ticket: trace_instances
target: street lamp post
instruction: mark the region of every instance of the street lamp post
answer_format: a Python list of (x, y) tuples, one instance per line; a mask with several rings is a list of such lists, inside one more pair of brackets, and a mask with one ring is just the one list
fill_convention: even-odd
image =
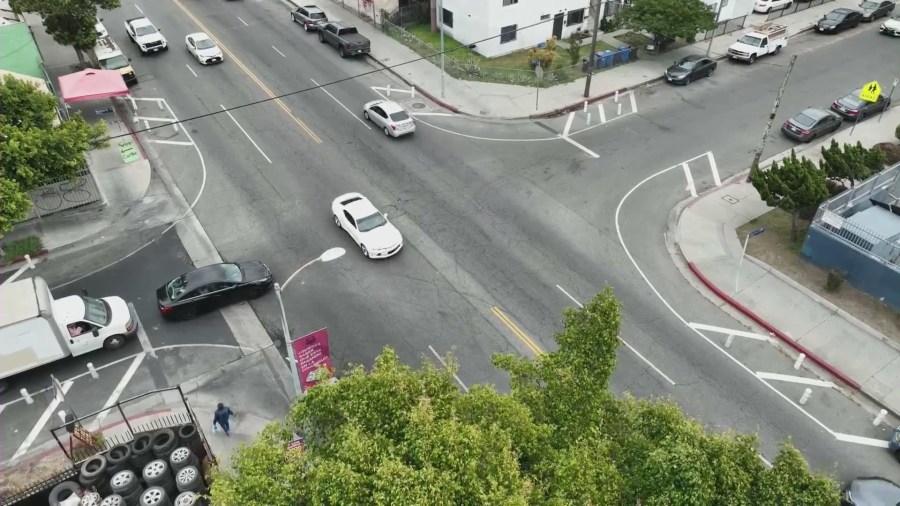
[(738, 264), (737, 269), (735, 280), (735, 289), (734, 294), (737, 295), (738, 290), (739, 286), (739, 282), (740, 272), (746, 251), (751, 237), (759, 235), (763, 233), (766, 229), (764, 227), (754, 230), (747, 234), (744, 242), (741, 256)]
[(328, 249), (318, 257), (306, 263), (289, 276), (283, 285), (274, 284), (274, 288), (278, 302), (280, 307), (284, 338), (289, 357), (289, 361), (296, 395), (300, 396), (303, 392), (297, 367), (297, 358), (290, 339), (290, 333), (286, 316), (286, 312), (282, 297), (282, 293), (291, 281), (295, 277), (307, 267), (317, 262), (328, 262), (343, 256), (346, 252), (342, 247)]

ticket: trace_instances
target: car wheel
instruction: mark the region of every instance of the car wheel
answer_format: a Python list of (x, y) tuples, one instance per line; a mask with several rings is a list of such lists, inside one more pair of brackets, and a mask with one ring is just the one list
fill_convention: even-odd
[(364, 109), (363, 114), (364, 119), (369, 120), (370, 120), (370, 118), (367, 111), (366, 112)]
[(361, 244), (360, 243), (360, 247), (363, 254), (366, 258), (370, 258), (369, 253), (365, 245)]
[(182, 320), (190, 320), (196, 317), (197, 313), (196, 308), (191, 306), (184, 309), (180, 312), (180, 316)]
[(346, 58), (346, 54), (344, 49), (342, 48), (344, 47), (340, 47), (339, 50), (339, 54), (341, 58)]
[(322, 33), (319, 33), (319, 36), (318, 36), (320, 43), (325, 43), (325, 39)]
[(690, 84), (692, 80), (690, 76), (691, 75), (689, 75), (685, 77), (684, 85), (688, 85)]
[(121, 348), (123, 345), (125, 340), (122, 335), (114, 335), (107, 338), (103, 343), (103, 347), (108, 350), (115, 350)]
[(776, 46), (774, 53), (776, 55), (778, 55), (779, 54), (781, 50), (781, 46)]
[(339, 218), (338, 219), (337, 215), (333, 215), (334, 222), (335, 224), (338, 228), (342, 228)]
[(771, 7), (767, 9), (766, 9), (764, 13), (767, 14), (771, 13)]
[(788, 2), (783, 9), (786, 10), (792, 7), (792, 2)]
[(756, 56), (754, 53), (752, 56), (751, 54), (748, 60), (749, 64), (753, 64), (756, 60)]
[(307, 31), (307, 33), (309, 29), (307, 24), (305, 23), (303, 23), (303, 27), (304, 31)]
[(706, 76), (707, 78), (711, 77), (714, 72), (715, 68), (711, 68), (707, 71)]
[(389, 130), (387, 126), (386, 125), (383, 129), (384, 133), (386, 136), (390, 136), (391, 135)]

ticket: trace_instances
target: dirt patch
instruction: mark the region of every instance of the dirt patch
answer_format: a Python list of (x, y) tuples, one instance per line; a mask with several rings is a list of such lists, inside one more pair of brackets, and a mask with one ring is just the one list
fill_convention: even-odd
[(651, 38), (645, 35), (639, 33), (633, 32), (628, 32), (623, 34), (615, 36), (616, 39), (621, 41), (631, 46), (635, 47), (644, 48), (653, 42)]
[(747, 254), (761, 260), (810, 290), (900, 344), (900, 312), (882, 303), (846, 282), (836, 291), (832, 292), (824, 290), (828, 272), (806, 260), (800, 255), (800, 251), (808, 222), (800, 220), (800, 240), (790, 241), (790, 215), (779, 209), (775, 209), (739, 227), (736, 231), (742, 242), (748, 233), (761, 227), (765, 227), (765, 232), (750, 239), (747, 250)]

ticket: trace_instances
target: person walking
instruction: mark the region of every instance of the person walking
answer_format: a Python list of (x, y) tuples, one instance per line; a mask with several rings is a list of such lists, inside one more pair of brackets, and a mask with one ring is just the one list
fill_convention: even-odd
[(234, 412), (228, 407), (227, 407), (222, 403), (218, 403), (217, 409), (215, 412), (213, 422), (214, 431), (217, 425), (221, 427), (227, 436), (230, 436), (229, 418), (234, 416)]

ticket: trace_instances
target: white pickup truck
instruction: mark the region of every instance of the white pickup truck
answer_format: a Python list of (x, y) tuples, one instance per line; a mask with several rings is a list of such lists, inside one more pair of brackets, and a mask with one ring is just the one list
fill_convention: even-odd
[(69, 356), (76, 356), (102, 348), (113, 350), (122, 347), (127, 339), (134, 336), (138, 330), (137, 319), (126, 302), (120, 297), (97, 298), (75, 295), (54, 299), (45, 280), (39, 277), (33, 277), (0, 285), (0, 380), (0, 392), (6, 389), (6, 378)]
[(757, 58), (770, 54), (778, 54), (782, 48), (787, 45), (787, 30), (785, 26), (773, 23), (765, 23), (752, 28), (753, 30), (745, 34), (736, 42), (729, 47), (727, 56), (731, 59), (743, 60), (751, 64), (755, 62)]
[(139, 17), (125, 20), (124, 24), (128, 35), (134, 43), (138, 45), (143, 54), (154, 53), (168, 50), (167, 40), (147, 17)]

